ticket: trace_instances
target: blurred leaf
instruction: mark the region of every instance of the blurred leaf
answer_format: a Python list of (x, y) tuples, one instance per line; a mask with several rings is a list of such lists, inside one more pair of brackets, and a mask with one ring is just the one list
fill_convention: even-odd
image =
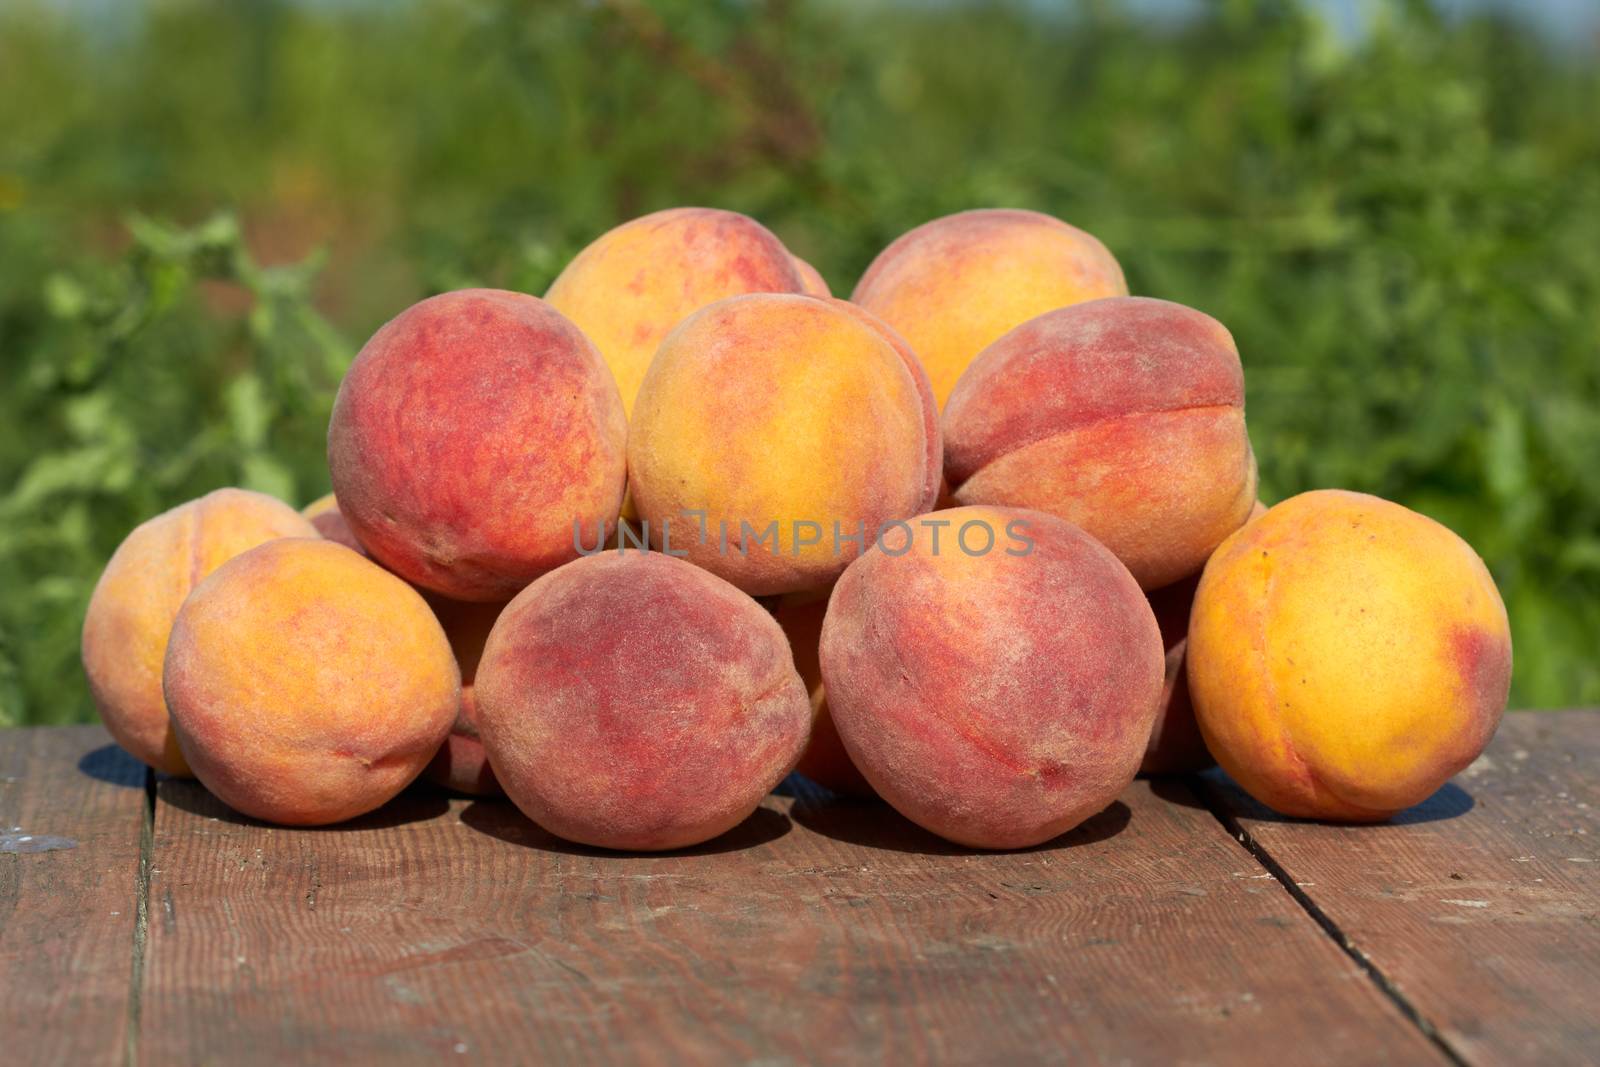
[(244, 447), (252, 450), (260, 448), (265, 442), (266, 433), (274, 414), (273, 406), (266, 394), (260, 378), (252, 373), (246, 373), (229, 382), (225, 392), (226, 401), (235, 439)]
[(280, 463), (267, 454), (255, 453), (245, 457), (242, 466), (241, 487), (268, 494), (282, 500), (294, 502), (297, 496), (294, 476)]

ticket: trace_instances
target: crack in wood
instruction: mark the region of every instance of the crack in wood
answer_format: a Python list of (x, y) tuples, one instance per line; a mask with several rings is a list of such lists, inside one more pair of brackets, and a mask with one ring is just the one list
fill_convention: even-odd
[(124, 1060), (128, 1067), (138, 1065), (143, 981), (149, 922), (149, 905), (156, 796), (155, 772), (147, 767), (144, 773), (144, 799), (140, 835), (140, 845), (135, 890), (135, 923), (132, 942), (130, 987)]
[(1436, 1025), (1424, 1015), (1383, 971), (1349, 937), (1270, 853), (1224, 806), (1222, 797), (1200, 775), (1185, 775), (1186, 781), (1195, 795), (1200, 798), (1230, 838), (1235, 841), (1278, 882), (1295, 902), (1354, 963), (1377, 988), (1434, 1046), (1454, 1067), (1470, 1067), (1469, 1061), (1448, 1043)]

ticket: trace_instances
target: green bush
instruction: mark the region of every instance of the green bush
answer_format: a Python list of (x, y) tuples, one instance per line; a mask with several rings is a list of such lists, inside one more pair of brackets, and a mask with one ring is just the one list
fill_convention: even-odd
[(1102, 2), (1056, 18), (1039, 5), (815, 4), (621, 0), (595, 5), (454, 2), (105, 6), (94, 24), (37, 0), (0, 10), (0, 362), (0, 723), (82, 721), (93, 715), (76, 661), (81, 612), (104, 559), (136, 521), (221, 484), (247, 485), (302, 503), (327, 490), (322, 440), (333, 389), (354, 348), (384, 319), (431, 290), (481, 283), (539, 292), (572, 252), (619, 220), (676, 203), (713, 203), (759, 216), (844, 293), (882, 244), (930, 216), (977, 205), (1027, 206), (1054, 213), (1099, 234), (1122, 259), (1134, 291), (1184, 301), (1219, 317), (1236, 333), (1248, 372), (1250, 425), (1268, 500), (1330, 484), (1380, 493), (1446, 521), (1485, 555), (1506, 597), (1518, 650), (1513, 703), (1536, 706), (1600, 702), (1600, 259), (1600, 74), (1592, 46), (1556, 48), (1514, 23), (1444, 20), (1421, 3), (1386, 8), (1360, 37), (1341, 36), (1293, 3), (1230, 2), (1188, 22), (1152, 22)]

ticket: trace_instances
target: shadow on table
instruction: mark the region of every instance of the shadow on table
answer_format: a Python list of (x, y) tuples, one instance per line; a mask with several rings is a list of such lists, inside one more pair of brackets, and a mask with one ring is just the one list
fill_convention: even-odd
[[(881, 800), (852, 798), (835, 794), (799, 776), (792, 776), (780, 788), (780, 793), (796, 798), (789, 816), (798, 824), (822, 836), (853, 845), (899, 852), (932, 855), (974, 855), (983, 851), (954, 844), (914, 824)], [(1129, 807), (1117, 801), (1069, 832), (1032, 848), (1007, 851), (1026, 852), (1052, 851), (1104, 841), (1122, 832), (1132, 819)]]
[(265, 827), (332, 833), (386, 829), (426, 821), (443, 815), (449, 811), (449, 799), (441, 793), (407, 790), (375, 811), (337, 824), (307, 827), (285, 827), (243, 815), (230, 808), (194, 780), (158, 777), (157, 794), (159, 803), (194, 815), (240, 826)]
[[(1151, 791), (1157, 796), (1179, 806), (1214, 811), (1217, 803), (1232, 817), (1271, 823), (1305, 823), (1315, 825), (1364, 825), (1332, 823), (1286, 816), (1272, 810), (1249, 795), (1221, 769), (1213, 768), (1197, 775), (1150, 778)], [(1401, 826), (1423, 824), (1457, 818), (1473, 810), (1475, 802), (1471, 794), (1452, 781), (1448, 782), (1426, 800), (1377, 825)]]
[(793, 829), (789, 817), (766, 806), (760, 807), (736, 827), (713, 839), (696, 846), (659, 852), (630, 852), (593, 847), (567, 841), (537, 826), (508, 801), (479, 799), (469, 804), (459, 813), (462, 824), (484, 834), (519, 846), (578, 856), (609, 857), (670, 857), (716, 855), (764, 845), (785, 836)]
[(117, 786), (142, 789), (145, 785), (147, 768), (118, 745), (108, 744), (92, 750), (82, 756), (77, 765), (80, 772), (96, 780)]

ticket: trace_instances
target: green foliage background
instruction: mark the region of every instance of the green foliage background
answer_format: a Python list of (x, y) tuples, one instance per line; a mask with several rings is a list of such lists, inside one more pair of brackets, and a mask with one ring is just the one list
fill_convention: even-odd
[(1488, 559), (1508, 603), (1516, 642), (1515, 705), (1600, 704), (1600, 71), (1594, 41), (1553, 45), (1514, 23), (1443, 20), (1425, 4), (1375, 5), (1369, 33), (1341, 36), (1293, 3), (1237, 0), (1180, 23), (1140, 18), (1109, 2), (1056, 11), (1047, 5), (665, 0), (529, 4), (481, 0), (104, 4), (91, 9), (20, 0), (0, 10), (0, 725), (86, 720), (93, 714), (76, 660), (83, 607), (104, 559), (137, 521), (218, 485), (241, 484), (303, 503), (327, 490), (322, 435), (342, 366), (376, 325), (429, 291), (485, 283), (539, 293), (574, 250), (623, 218), (690, 202), (742, 210), (762, 219), (845, 295), (875, 251), (911, 225), (968, 206), (1025, 206), (1053, 213), (1099, 234), (1122, 259), (1135, 292), (1181, 300), (1217, 316), (1236, 333), (1247, 369), (1250, 425), (1268, 501), (1319, 485), (1375, 491), (1442, 519)]

